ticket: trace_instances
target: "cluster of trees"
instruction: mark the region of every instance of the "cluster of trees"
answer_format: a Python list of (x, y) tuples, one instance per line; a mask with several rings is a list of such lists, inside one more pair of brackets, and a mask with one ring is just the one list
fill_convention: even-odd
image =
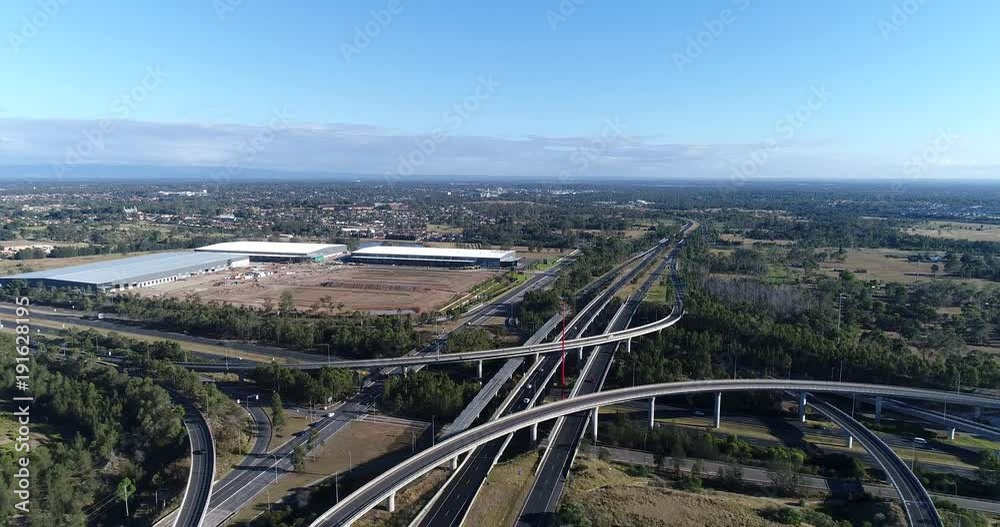
[[(83, 525), (100, 517), (100, 511), (88, 518), (85, 510), (101, 496), (110, 493), (120, 478), (127, 477), (147, 484), (178, 459), (186, 437), (182, 420), (183, 411), (173, 403), (167, 392), (148, 377), (131, 376), (95, 362), (79, 353), (56, 359), (43, 353), (35, 355), (31, 376), (32, 418), (36, 431), (68, 438), (60, 442), (48, 441), (32, 445), (30, 453), (33, 474), (31, 524), (42, 526)], [(15, 460), (11, 451), (4, 449), (0, 454), (0, 488), (12, 481)], [(23, 394), (14, 391), (13, 368), (5, 369), (0, 380), (0, 392), (6, 397)], [(13, 343), (8, 335), (0, 335), (0, 353), (5, 361), (13, 362)], [(10, 517), (10, 492), (4, 487), (2, 491), (0, 526)], [(111, 460), (117, 461), (112, 468), (102, 468)], [(120, 514), (116, 507), (111, 511)]]
[[(559, 293), (571, 294), (582, 288), (594, 279), (610, 270), (618, 263), (639, 251), (650, 246), (650, 240), (646, 238), (639, 240), (628, 240), (618, 237), (599, 236), (594, 238), (588, 246), (582, 249), (582, 254), (577, 257), (575, 262), (567, 272), (561, 274), (551, 289)], [(654, 238), (656, 233), (651, 233)]]
[(768, 271), (768, 263), (761, 253), (753, 249), (737, 248), (733, 252), (726, 254), (710, 255), (710, 259), (708, 265), (709, 270), (714, 273), (721, 273), (755, 275), (765, 275)]
[(478, 391), (479, 385), (473, 382), (457, 383), (444, 373), (421, 371), (405, 376), (393, 376), (385, 381), (383, 405), (388, 412), (400, 414), (429, 420), (435, 418), (442, 422), (447, 421), (457, 416)]
[(262, 393), (274, 393), (283, 395), (293, 402), (300, 404), (317, 404), (344, 399), (357, 389), (356, 371), (339, 368), (324, 368), (314, 371), (307, 371), (289, 368), (273, 363), (258, 367), (250, 376)]
[(532, 334), (546, 322), (551, 316), (559, 311), (561, 307), (561, 296), (559, 292), (551, 289), (527, 291), (518, 307), (518, 319), (520, 327), (528, 334)]
[(490, 349), (497, 347), (496, 338), (492, 332), (484, 328), (480, 327), (471, 326), (460, 329), (449, 334), (447, 340), (447, 344), (445, 348), (445, 353), (457, 353)]
[(783, 446), (760, 447), (733, 436), (720, 438), (710, 433), (678, 427), (659, 427), (651, 430), (619, 413), (615, 418), (600, 422), (602, 442), (611, 445), (650, 451), (656, 456), (658, 466), (663, 466), (667, 457), (677, 459), (694, 458), (765, 467), (775, 473), (772, 480), (785, 482), (793, 491), (798, 485), (799, 473), (821, 474), (825, 476), (859, 479), (865, 477), (865, 468), (863, 463), (850, 456), (838, 454), (807, 453), (800, 449)]

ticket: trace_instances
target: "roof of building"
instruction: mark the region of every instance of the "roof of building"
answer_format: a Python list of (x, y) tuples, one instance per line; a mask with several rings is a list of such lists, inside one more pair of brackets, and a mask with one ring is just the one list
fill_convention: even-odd
[(515, 259), (515, 250), (494, 250), (472, 249), (446, 248), (415, 246), (382, 246), (368, 247), (356, 250), (351, 254), (362, 256), (395, 256), (441, 258), (499, 259)]
[(43, 279), (97, 285), (129, 282), (157, 275), (168, 275), (175, 270), (181, 272), (203, 266), (210, 266), (231, 261), (246, 260), (248, 255), (227, 253), (201, 253), (184, 251), (160, 253), (95, 262), (86, 264), (13, 275), (1, 277), (3, 280), (32, 279)]
[(215, 244), (195, 249), (196, 251), (242, 253), (256, 255), (285, 256), (303, 256), (328, 254), (338, 252), (347, 252), (346, 245), (336, 244), (306, 243), (286, 242), (238, 241)]

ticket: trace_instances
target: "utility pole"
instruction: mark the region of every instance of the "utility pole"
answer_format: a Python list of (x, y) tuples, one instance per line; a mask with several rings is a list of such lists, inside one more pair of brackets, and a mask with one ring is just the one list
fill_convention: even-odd
[(561, 347), (562, 358), (561, 365), (561, 386), (564, 391), (566, 387), (566, 376), (565, 372), (566, 364), (566, 351), (565, 347), (566, 325), (565, 321), (566, 315), (565, 306), (563, 306), (562, 313)]
[(842, 309), (843, 299), (846, 297), (845, 293), (840, 293), (838, 296), (838, 312), (837, 327), (838, 333), (841, 329)]

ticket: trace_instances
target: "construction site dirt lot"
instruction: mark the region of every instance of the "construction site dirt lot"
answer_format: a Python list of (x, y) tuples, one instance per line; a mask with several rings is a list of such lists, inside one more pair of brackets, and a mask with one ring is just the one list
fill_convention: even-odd
[(276, 308), (284, 291), (291, 294), (298, 310), (342, 314), (358, 311), (381, 314), (429, 312), (443, 307), (464, 295), (477, 284), (495, 276), (496, 271), (478, 270), (456, 270), (412, 267), (336, 265), (313, 263), (297, 264), (263, 264), (244, 269), (236, 269), (192, 277), (188, 279), (136, 290), (140, 294), (147, 296), (167, 296), (177, 298), (196, 296), (204, 301), (217, 301), (262, 308), (268, 301)]

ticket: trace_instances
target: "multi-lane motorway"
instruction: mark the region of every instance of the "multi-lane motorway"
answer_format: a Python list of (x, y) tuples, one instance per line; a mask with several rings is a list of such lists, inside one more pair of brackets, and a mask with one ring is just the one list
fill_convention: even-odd
[[(550, 435), (550, 439), (518, 521), (518, 526), (544, 525), (555, 510), (563, 490), (580, 441), (591, 417), (586, 413), (571, 415), (557, 422)], [(592, 351), (571, 393), (571, 397), (597, 392), (602, 388), (619, 343), (600, 345)], [(622, 305), (609, 326), (610, 330), (621, 330), (626, 328), (649, 290), (660, 278), (665, 268), (673, 262), (677, 251), (676, 247), (647, 278), (639, 290)], [(683, 306), (678, 295), (670, 317), (678, 320), (683, 314)], [(676, 274), (673, 278), (677, 282)]]
[(638, 399), (691, 394), (742, 391), (786, 391), (890, 396), (901, 398), (945, 402), (962, 405), (1000, 408), (1000, 398), (995, 398), (906, 387), (822, 381), (761, 379), (739, 379), (678, 382), (646, 385), (601, 392), (560, 401), (530, 409), (491, 421), (445, 440), (435, 446), (421, 452), (369, 482), (316, 519), (310, 526), (342, 526), (350, 524), (388, 496), (436, 466), (461, 453), (531, 425), (574, 413)]
[[(459, 526), (466, 516), (490, 469), (505, 449), (511, 438), (507, 435), (473, 449), (429, 506), (425, 514), (421, 515), (414, 524), (425, 527)], [(529, 408), (545, 390), (549, 381), (562, 361), (561, 354), (543, 355), (529, 370), (503, 408), (495, 416), (506, 415)], [(645, 263), (641, 263), (614, 281), (608, 289), (599, 294), (570, 321), (566, 333), (571, 336), (580, 335), (587, 330), (617, 291), (633, 277)], [(647, 251), (637, 257), (648, 257), (653, 253)], [(609, 274), (599, 278), (598, 283), (610, 278)], [(626, 264), (631, 264), (635, 259), (630, 259)], [(616, 268), (623, 269), (625, 265)]]

